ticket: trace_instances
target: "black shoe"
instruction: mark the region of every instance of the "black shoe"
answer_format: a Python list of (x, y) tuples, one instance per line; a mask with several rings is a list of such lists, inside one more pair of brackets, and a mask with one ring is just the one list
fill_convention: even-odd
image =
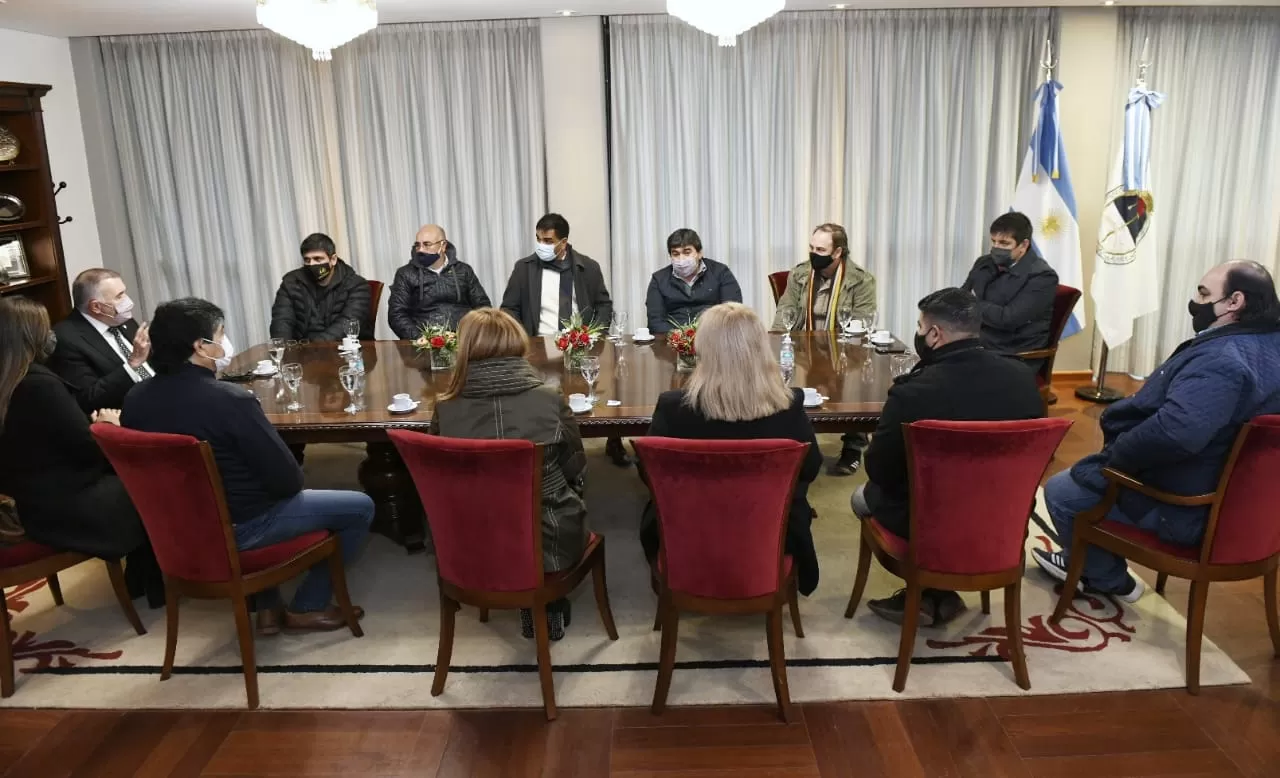
[(830, 475), (841, 477), (852, 475), (860, 468), (861, 462), (861, 451), (843, 451), (837, 461), (832, 464), (828, 471)]
[[(868, 602), (868, 608), (878, 616), (896, 624), (902, 624), (906, 601), (906, 589), (900, 589), (891, 597), (878, 600), (872, 600)], [(917, 625), (923, 627), (933, 626), (935, 622), (935, 613), (931, 602), (926, 598), (922, 597)]]
[(626, 452), (621, 438), (612, 437), (607, 440), (605, 451), (606, 455), (610, 458), (614, 465), (622, 468), (629, 467), (632, 463), (631, 459)]
[(927, 589), (923, 592), (922, 603), (922, 610), (929, 607), (933, 612), (933, 621), (932, 626), (937, 627), (944, 626), (966, 610), (966, 606), (961, 597), (954, 591), (931, 589)]
[[(564, 638), (566, 628), (571, 624), (571, 604), (566, 598), (547, 604), (548, 634), (551, 641), (558, 641)], [(521, 621), (521, 634), (526, 640), (535, 638), (532, 609), (521, 609), (520, 613)]]

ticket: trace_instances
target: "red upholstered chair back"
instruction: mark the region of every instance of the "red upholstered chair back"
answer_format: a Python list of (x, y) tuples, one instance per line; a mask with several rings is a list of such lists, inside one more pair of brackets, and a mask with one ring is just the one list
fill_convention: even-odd
[(373, 338), (373, 334), (379, 312), (380, 301), (384, 290), (384, 283), (376, 280), (367, 280), (370, 296), (370, 309), (368, 327), (369, 336)]
[(542, 449), (525, 440), (478, 440), (450, 438), (394, 429), (388, 433), (410, 471), (422, 500), (435, 548), (439, 574), (445, 581), (465, 589), (493, 592), (529, 591), (543, 584), (540, 505)]
[(675, 591), (708, 599), (747, 599), (774, 593), (781, 587), (783, 535), (796, 479), (808, 445), (791, 440), (690, 440), (651, 437), (634, 440), (656, 504), (661, 535), (661, 559), (668, 586)]
[(1065, 419), (1037, 419), (1020, 421), (986, 422), (922, 421), (906, 425), (905, 433), (911, 474), (911, 553), (918, 569), (947, 574), (974, 575), (1008, 570), (1021, 564), (1028, 522), (1039, 483), (1071, 422)]
[(1219, 486), (1220, 499), (1206, 533), (1209, 562), (1213, 564), (1241, 564), (1262, 560), (1280, 552), (1280, 426), (1280, 415), (1258, 416), (1242, 428)]
[(233, 554), (234, 540), (227, 512), (221, 479), (208, 444), (189, 436), (140, 432), (102, 423), (92, 425), (92, 433), (124, 485), (142, 520), (161, 570), (167, 575), (195, 582), (226, 582), (239, 575), (239, 559)]
[(784, 271), (771, 272), (768, 277), (769, 282), (775, 305), (787, 289), (790, 271)]

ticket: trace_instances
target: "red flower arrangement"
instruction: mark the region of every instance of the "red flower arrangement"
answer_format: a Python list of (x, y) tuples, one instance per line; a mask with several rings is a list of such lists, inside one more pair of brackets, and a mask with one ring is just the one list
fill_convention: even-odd
[(556, 338), (555, 343), (556, 347), (567, 356), (580, 356), (590, 349), (600, 338), (604, 328), (596, 324), (583, 322), (579, 314), (575, 314), (572, 318), (563, 323), (563, 330)]
[(457, 334), (442, 325), (427, 325), (422, 328), (420, 335), (414, 342), (414, 346), (420, 350), (432, 350), (455, 351), (457, 347)]
[(673, 326), (667, 336), (667, 343), (678, 355), (688, 358), (696, 357), (695, 339), (697, 327), (697, 322), (682, 324), (671, 322)]

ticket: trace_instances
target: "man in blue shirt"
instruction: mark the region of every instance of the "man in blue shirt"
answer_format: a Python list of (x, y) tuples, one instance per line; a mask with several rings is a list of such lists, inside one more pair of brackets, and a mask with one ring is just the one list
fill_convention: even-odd
[[(1240, 427), (1255, 416), (1280, 412), (1280, 304), (1271, 274), (1255, 261), (1232, 261), (1213, 268), (1202, 278), (1188, 306), (1196, 336), (1182, 344), (1136, 394), (1109, 407), (1099, 420), (1105, 441), (1101, 452), (1082, 459), (1071, 470), (1054, 476), (1045, 484), (1045, 501), (1063, 546), (1069, 546), (1076, 514), (1096, 506), (1108, 487), (1101, 470), (1110, 466), (1162, 491), (1183, 495), (1213, 493)], [(1169, 506), (1125, 488), (1107, 518), (1154, 532), (1164, 542), (1181, 546), (1197, 546), (1202, 540), (1209, 519), (1207, 506)], [(1129, 572), (1124, 558), (1091, 546), (1084, 567), (1083, 586), (1134, 603), (1144, 594), (1144, 584)], [(1068, 562), (1066, 551), (1049, 552), (1033, 550), (1035, 562), (1052, 577), (1065, 581)]]

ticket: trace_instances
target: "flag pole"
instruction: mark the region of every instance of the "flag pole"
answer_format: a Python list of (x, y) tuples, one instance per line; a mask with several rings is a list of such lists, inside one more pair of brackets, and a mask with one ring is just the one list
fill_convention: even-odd
[(1109, 348), (1103, 340), (1100, 356), (1098, 375), (1096, 385), (1084, 386), (1076, 389), (1075, 394), (1078, 398), (1091, 402), (1103, 404), (1113, 403), (1125, 397), (1124, 393), (1112, 388), (1105, 386), (1109, 355)]

